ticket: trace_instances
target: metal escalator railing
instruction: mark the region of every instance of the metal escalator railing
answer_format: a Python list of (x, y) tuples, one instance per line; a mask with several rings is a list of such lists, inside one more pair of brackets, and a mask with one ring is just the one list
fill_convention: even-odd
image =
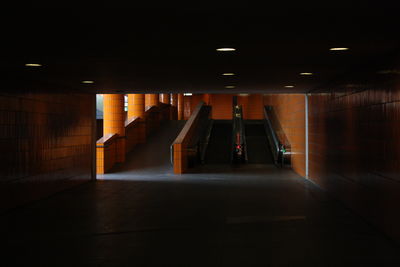
[(231, 162), (236, 163), (243, 163), (248, 161), (247, 153), (245, 133), (245, 130), (243, 121), (243, 117), (242, 106), (237, 105), (233, 107), (233, 122), (232, 141), (232, 145)]
[(286, 164), (290, 164), (290, 153), (291, 147), (289, 141), (286, 136), (273, 109), (271, 106), (264, 106), (264, 125), (269, 143), (273, 156), (275, 164), (282, 167)]
[(210, 119), (206, 128), (205, 134), (204, 134), (202, 139), (200, 143), (200, 160), (201, 164), (205, 164), (205, 161), (206, 153), (211, 135), (212, 130), (214, 122), (214, 120)]

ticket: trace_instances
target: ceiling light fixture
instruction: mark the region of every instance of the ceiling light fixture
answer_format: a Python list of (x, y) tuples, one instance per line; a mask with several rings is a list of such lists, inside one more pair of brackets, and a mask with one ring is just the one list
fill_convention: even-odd
[(330, 48), (330, 51), (345, 51), (350, 49), (346, 47), (333, 47), (335, 48)]
[(228, 86), (225, 86), (225, 88), (230, 89), (232, 89), (236, 87), (232, 85)]
[(310, 72), (303, 72), (299, 74), (305, 76), (310, 76), (314, 74)]
[(287, 88), (294, 88), (294, 86), (292, 85), (287, 85), (283, 87)]
[(219, 48), (217, 49), (216, 50), (216, 51), (221, 52), (232, 52), (237, 50), (234, 48)]
[(42, 65), (43, 64), (35, 63), (29, 63), (25, 64), (25, 66), (30, 67), (41, 67)]
[(84, 84), (92, 84), (95, 82), (90, 80), (89, 80), (85, 80), (81, 82)]
[(194, 94), (190, 93), (185, 93), (182, 95), (187, 96), (192, 96)]
[(236, 74), (234, 73), (224, 73), (221, 75), (226, 76), (233, 76)]

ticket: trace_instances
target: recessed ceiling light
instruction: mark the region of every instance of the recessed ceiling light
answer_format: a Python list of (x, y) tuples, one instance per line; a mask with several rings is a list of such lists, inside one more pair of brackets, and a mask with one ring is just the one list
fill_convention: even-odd
[(216, 51), (223, 52), (232, 52), (237, 50), (234, 48), (219, 48), (215, 50), (218, 50)]
[(182, 95), (187, 96), (192, 96), (192, 93), (185, 93)]
[(294, 88), (294, 86), (292, 85), (287, 85), (283, 87), (287, 88)]
[(376, 72), (379, 74), (400, 74), (400, 70), (396, 69), (389, 69), (387, 70), (383, 70)]
[(228, 86), (225, 86), (225, 88), (230, 89), (232, 89), (236, 87), (232, 85)]
[(343, 47), (333, 47), (335, 48), (330, 48), (330, 51), (344, 51), (349, 50), (349, 48)]
[(299, 74), (305, 76), (310, 76), (314, 74), (310, 72), (303, 72)]
[(43, 64), (35, 63), (29, 63), (25, 64), (25, 66), (30, 67), (41, 67), (42, 65)]
[(81, 82), (84, 84), (92, 84), (95, 82), (90, 80), (89, 80), (85, 80)]
[(226, 76), (233, 76), (236, 74), (234, 73), (224, 73), (221, 75)]

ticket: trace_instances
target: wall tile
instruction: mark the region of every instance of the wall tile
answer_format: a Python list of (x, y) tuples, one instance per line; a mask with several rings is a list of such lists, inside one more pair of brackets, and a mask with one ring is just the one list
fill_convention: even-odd
[(2, 153), (0, 164), (0, 196), (1, 200), (0, 211), (17, 206), (48, 195), (82, 182), (91, 180), (93, 139), (92, 135), (94, 112), (94, 95), (60, 94), (42, 94), (38, 95), (32, 94), (22, 95), (0, 95), (0, 146)]

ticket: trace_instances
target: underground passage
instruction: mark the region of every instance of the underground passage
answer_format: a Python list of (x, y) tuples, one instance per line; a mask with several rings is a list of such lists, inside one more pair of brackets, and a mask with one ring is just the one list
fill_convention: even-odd
[(298, 5), (265, 9), (249, 8), (189, 8), (139, 7), (132, 9), (99, 4), (94, 10), (37, 7), (6, 14), (2, 20), (15, 22), (15, 28), (3, 30), (5, 50), (1, 52), (3, 81), (0, 93), (0, 229), (3, 242), (1, 266), (400, 266), (400, 216), (398, 210), (400, 195), (400, 44), (398, 36), (398, 8), (390, 5), (364, 3), (337, 7), (307, 7)]

